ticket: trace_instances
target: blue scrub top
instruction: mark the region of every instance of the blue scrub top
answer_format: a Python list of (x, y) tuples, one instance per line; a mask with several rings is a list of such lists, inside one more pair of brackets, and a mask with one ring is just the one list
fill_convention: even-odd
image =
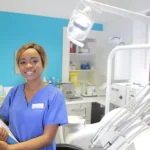
[[(9, 127), (11, 131), (19, 142), (21, 142), (29, 140), (33, 138), (35, 138), (43, 134), (44, 128), (45, 126), (54, 124), (63, 125), (68, 123), (66, 107), (64, 97), (62, 93), (56, 88), (50, 85), (48, 85), (40, 89), (28, 103), (27, 102), (25, 97), (24, 88), (24, 84), (15, 87), (11, 89), (4, 101), (0, 109), (0, 116), (9, 122)], [(39, 149), (42, 150), (56, 150), (56, 146), (55, 139), (52, 144), (49, 146), (45, 148)]]

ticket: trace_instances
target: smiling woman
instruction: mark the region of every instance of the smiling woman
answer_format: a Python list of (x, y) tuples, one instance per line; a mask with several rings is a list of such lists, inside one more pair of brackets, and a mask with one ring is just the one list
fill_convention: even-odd
[[(47, 62), (47, 57), (44, 48), (37, 44), (33, 43), (29, 43), (22, 46), (19, 50), (16, 55), (16, 62), (21, 74), (26, 80), (25, 84), (21, 84), (12, 88), (6, 97), (0, 109), (0, 116), (3, 120), (8, 122), (10, 130), (17, 139), (19, 143), (11, 145), (5, 143), (0, 141), (0, 149), (7, 150), (7, 149), (12, 150), (31, 150), (35, 149), (42, 150), (56, 150), (55, 136), (57, 132), (58, 126), (62, 125), (67, 124), (68, 120), (67, 119), (67, 114), (64, 96), (58, 89), (52, 86), (45, 82), (41, 79), (41, 75), (46, 66)], [(0, 137), (3, 137), (3, 133), (0, 129)], [(7, 138), (7, 134), (5, 131), (5, 135), (3, 142)]]

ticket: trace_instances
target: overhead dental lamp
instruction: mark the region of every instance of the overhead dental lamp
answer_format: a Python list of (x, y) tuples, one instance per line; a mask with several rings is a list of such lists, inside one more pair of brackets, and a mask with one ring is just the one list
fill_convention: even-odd
[(150, 23), (150, 17), (145, 15), (127, 10), (112, 6), (106, 4), (100, 3), (96, 1), (90, 0), (80, 0), (76, 7), (76, 9), (74, 10), (69, 22), (67, 30), (68, 37), (70, 41), (79, 46), (82, 47), (84, 46), (83, 42), (86, 38), (92, 27), (94, 23), (94, 20), (93, 11), (95, 11), (100, 14), (104, 12), (105, 12), (128, 18), (134, 20), (138, 20), (148, 24)]
[[(84, 43), (83, 43), (91, 29), (94, 23), (93, 17), (93, 11), (94, 11), (100, 14), (104, 12), (105, 12), (120, 16), (134, 20), (137, 20), (147, 24), (150, 24), (150, 17), (143, 14), (138, 13), (116, 7), (101, 3), (98, 2), (93, 0), (80, 0), (80, 1), (77, 5), (75, 10), (73, 12), (68, 25), (67, 32), (68, 39), (78, 46), (83, 47), (84, 45)], [(106, 99), (105, 110), (105, 114), (109, 112), (110, 97), (111, 89), (111, 77), (112, 71), (111, 73), (112, 65), (112, 61), (116, 51), (120, 50), (139, 49), (143, 47), (149, 47), (149, 44), (148, 46), (146, 45), (132, 45), (124, 48), (119, 48), (112, 50), (113, 51), (109, 54), (107, 66), (107, 80), (106, 87), (107, 85), (106, 92)], [(125, 45), (125, 43), (121, 43), (120, 45)]]

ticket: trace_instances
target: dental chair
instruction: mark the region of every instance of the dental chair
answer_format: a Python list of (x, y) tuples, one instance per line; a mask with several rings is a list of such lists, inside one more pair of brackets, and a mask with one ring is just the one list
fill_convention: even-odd
[(90, 149), (97, 150), (150, 150), (150, 141), (149, 143), (150, 135), (150, 86), (148, 85), (143, 89), (139, 95), (128, 104), (124, 107), (117, 108), (111, 111), (104, 116), (100, 122), (93, 124), (85, 125), (84, 127), (80, 128), (73, 126), (70, 133), (67, 134), (65, 140), (66, 144), (70, 144), (79, 147), (84, 150), (92, 150)]

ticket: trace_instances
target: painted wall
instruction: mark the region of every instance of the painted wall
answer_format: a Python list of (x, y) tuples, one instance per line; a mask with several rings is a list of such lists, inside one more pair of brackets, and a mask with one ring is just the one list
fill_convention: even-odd
[[(150, 63), (150, 50), (141, 49), (139, 50), (134, 50), (132, 51), (131, 68), (131, 80), (136, 83), (142, 83), (147, 84), (149, 81)], [(134, 22), (133, 39), (133, 44), (146, 44), (150, 43), (150, 26), (147, 25), (141, 22), (136, 21)], [(140, 27), (140, 31), (139, 29)]]
[[(49, 17), (45, 17), (32, 15), (28, 15), (16, 13), (0, 12), (0, 18), (1, 22), (0, 27), (0, 66), (1, 70), (0, 77), (0, 84), (4, 85), (5, 86), (11, 86), (24, 82), (24, 79), (20, 76), (22, 75), (15, 74), (15, 51), (19, 49), (23, 44), (30, 42), (35, 42), (41, 45), (45, 48), (48, 58), (49, 63), (45, 72), (47, 80), (49, 80), (53, 75), (57, 78), (61, 79), (62, 71), (62, 47), (63, 27), (68, 25), (68, 20), (66, 19), (55, 18)], [(103, 25), (101, 24), (95, 24), (92, 29), (95, 30), (103, 30)]]
[[(110, 40), (113, 36), (117, 36), (123, 39), (121, 40), (127, 44), (127, 45), (132, 43), (132, 39), (133, 23), (132, 21), (124, 18), (118, 17), (114, 17), (113, 14), (111, 20), (109, 23), (105, 23), (104, 26), (104, 30), (105, 34), (103, 36), (103, 40), (102, 38), (98, 44), (99, 49), (100, 47), (100, 51), (98, 51), (99, 60), (97, 61), (101, 61), (96, 63), (99, 63), (99, 70), (101, 77), (103, 77), (106, 81), (107, 67), (107, 62), (108, 56), (111, 51), (116, 45), (115, 43), (111, 42), (111, 40)], [(114, 73), (114, 79), (117, 80), (124, 80), (129, 78), (130, 60), (129, 62), (130, 56), (130, 52), (125, 51), (127, 52), (122, 51), (121, 53), (116, 53), (115, 66), (113, 73)], [(125, 24), (126, 28), (122, 28)]]
[[(51, 25), (55, 26), (56, 21), (60, 22), (61, 25), (57, 25), (62, 28), (62, 27), (67, 25), (68, 21), (67, 19), (71, 17), (70, 16), (75, 7), (78, 2), (77, 0), (62, 0), (64, 1), (56, 0), (55, 1), (49, 0), (42, 0), (44, 1), (38, 0), (21, 0), (23, 1), (17, 0), (12, 0), (14, 1), (6, 0), (0, 0), (1, 3), (0, 8), (1, 11), (13, 12), (17, 13), (28, 14), (26, 18), (29, 18), (26, 20), (33, 20), (30, 18), (40, 18), (41, 23), (45, 19), (50, 21), (46, 21), (46, 23), (49, 22), (47, 26), (48, 29)], [(123, 38), (123, 39), (127, 44), (131, 44), (132, 42), (132, 31), (133, 33), (132, 24), (132, 20), (129, 20), (118, 16), (105, 13), (103, 13), (100, 15), (96, 13), (95, 16), (94, 21), (96, 22), (103, 23), (105, 32), (105, 36), (104, 37), (99, 44), (101, 51), (99, 51), (99, 57), (102, 63), (100, 63), (99, 69), (102, 76), (106, 77), (106, 71), (107, 61), (108, 55), (113, 48), (114, 46), (109, 43), (109, 37), (115, 36), (119, 36)], [(100, 2), (126, 9), (137, 11), (141, 11), (148, 8), (150, 1), (146, 0), (144, 0), (141, 2), (137, 0), (127, 0), (123, 2), (118, 0), (99, 0), (99, 3)], [(115, 75), (117, 79), (124, 78), (125, 78), (130, 75), (128, 73), (127, 75), (128, 69), (127, 58), (126, 60), (123, 53), (122, 57), (118, 56), (121, 61), (123, 55), (123, 59), (127, 61), (117, 64), (119, 65)], [(59, 54), (60, 46), (56, 51), (56, 46), (48, 46), (48, 50), (45, 51), (50, 51), (50, 48), (55, 48), (55, 55), (58, 51)], [(46, 39), (49, 38), (49, 33), (53, 34), (54, 32), (50, 31), (46, 34), (46, 30), (43, 34), (45, 35)], [(34, 35), (37, 35), (36, 29), (41, 27), (34, 26), (33, 24), (35, 23), (29, 23), (31, 24), (35, 27), (33, 31), (29, 31), (31, 32), (35, 31)], [(18, 42), (18, 46), (14, 47), (17, 48), (19, 47), (26, 42), (22, 41), (22, 44)], [(14, 83), (10, 83), (13, 84), (18, 83), (18, 77), (16, 74), (17, 78), (16, 76)], [(49, 76), (53, 75), (54, 73), (50, 70), (51, 71), (47, 71)], [(55, 31), (56, 32), (57, 31), (61, 34), (62, 34), (60, 30), (59, 29)], [(49, 45), (55, 45), (50, 41)], [(61, 42), (55, 40), (55, 42), (60, 44)], [(39, 16), (32, 16), (29, 14), (37, 15)], [(44, 44), (44, 47), (47, 48), (46, 44)], [(40, 16), (48, 16), (46, 17), (38, 17)], [(125, 24), (126, 28), (122, 28)], [(19, 75), (19, 81), (21, 81), (20, 77)], [(61, 18), (67, 18), (65, 19), (59, 19)], [(126, 57), (131, 54), (127, 54)], [(26, 31), (26, 36), (28, 36), (27, 33)], [(54, 62), (53, 59), (52, 57), (52, 62)], [(49, 17), (54, 17), (52, 18), (47, 18)], [(40, 31), (43, 32), (43, 29)], [(61, 59), (59, 55), (58, 55), (60, 59)], [(61, 74), (61, 70), (60, 72), (59, 74)], [(56, 35), (53, 36), (56, 37)], [(40, 19), (35, 19), (38, 20)], [(30, 37), (32, 40), (31, 36)], [(38, 40), (33, 40), (36, 41)], [(12, 72), (14, 71), (13, 69)], [(121, 75), (123, 74), (124, 76)], [(59, 75), (58, 76), (59, 79)]]

